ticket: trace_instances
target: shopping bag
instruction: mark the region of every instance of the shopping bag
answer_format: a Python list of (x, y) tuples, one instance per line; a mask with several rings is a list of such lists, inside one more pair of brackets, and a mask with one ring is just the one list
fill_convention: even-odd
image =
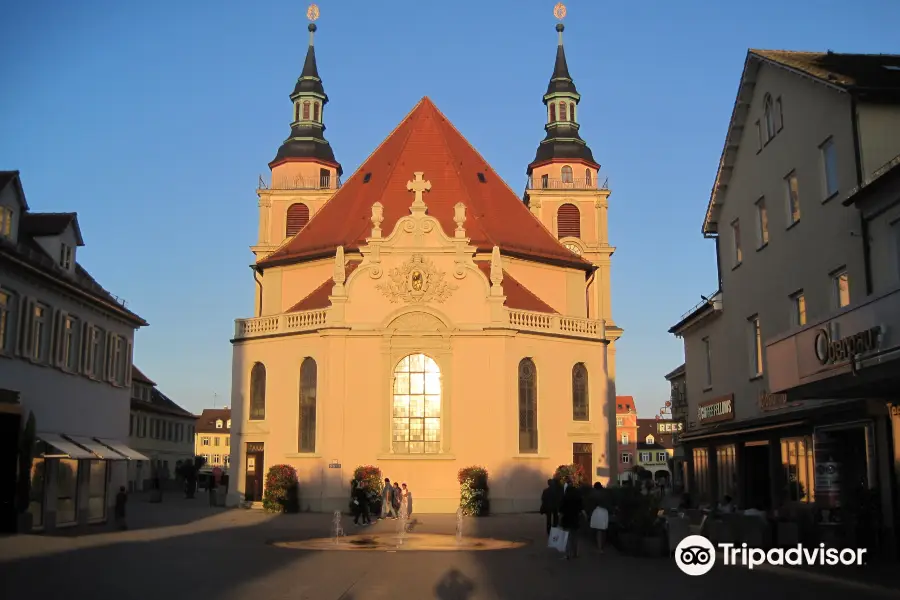
[(561, 528), (557, 527), (551, 528), (548, 540), (548, 548), (553, 549), (557, 549), (560, 538), (564, 532)]
[(548, 548), (555, 549), (561, 552), (565, 552), (568, 536), (568, 532), (558, 527), (552, 527), (548, 541)]
[(596, 507), (592, 513), (590, 521), (590, 525), (591, 529), (600, 530), (608, 530), (608, 510), (602, 507)]

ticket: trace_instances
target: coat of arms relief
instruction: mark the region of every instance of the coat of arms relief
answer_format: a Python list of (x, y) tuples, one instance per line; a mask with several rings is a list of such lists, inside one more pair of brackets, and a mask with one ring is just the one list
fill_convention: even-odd
[(444, 303), (458, 287), (444, 280), (445, 272), (437, 269), (431, 261), (426, 259), (420, 254), (414, 254), (410, 259), (401, 265), (392, 269), (388, 274), (389, 280), (375, 286), (393, 303), (405, 302), (410, 303), (436, 302)]

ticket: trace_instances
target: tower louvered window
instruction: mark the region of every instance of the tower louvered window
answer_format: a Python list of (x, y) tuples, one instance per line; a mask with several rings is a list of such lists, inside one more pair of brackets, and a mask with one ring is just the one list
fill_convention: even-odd
[(304, 203), (295, 203), (290, 206), (287, 211), (286, 222), (286, 236), (289, 237), (294, 235), (300, 231), (309, 221), (309, 209)]
[(575, 205), (566, 203), (559, 208), (557, 217), (558, 225), (558, 238), (569, 237), (580, 238), (580, 213), (578, 209)]
[(302, 112), (302, 116), (303, 120), (309, 120), (310, 118), (310, 102), (308, 101), (304, 101), (303, 103)]
[(559, 106), (560, 112), (560, 121), (565, 121), (567, 120), (566, 111), (566, 103), (564, 102), (560, 102)]
[(556, 104), (551, 102), (550, 107), (550, 122), (555, 122), (556, 120)]

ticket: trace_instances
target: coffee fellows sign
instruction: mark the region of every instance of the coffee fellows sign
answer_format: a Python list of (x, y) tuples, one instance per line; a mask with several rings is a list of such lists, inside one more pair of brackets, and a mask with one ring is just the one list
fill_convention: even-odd
[(698, 422), (702, 425), (724, 421), (734, 420), (734, 407), (733, 394), (729, 394), (700, 404), (698, 408)]

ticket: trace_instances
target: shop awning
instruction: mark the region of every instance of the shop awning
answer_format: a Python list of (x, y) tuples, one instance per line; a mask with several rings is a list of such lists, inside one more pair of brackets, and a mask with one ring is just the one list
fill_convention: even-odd
[(689, 442), (716, 437), (731, 436), (741, 435), (791, 427), (806, 424), (807, 420), (797, 420), (799, 421), (784, 422), (765, 426), (753, 427), (742, 429), (731, 429), (720, 431), (714, 431), (706, 433), (700, 432), (694, 435), (686, 434), (682, 434), (679, 438), (679, 442)]
[(45, 457), (53, 457), (79, 459), (96, 459), (96, 456), (89, 451), (55, 433), (37, 433), (36, 438), (47, 445), (51, 451), (41, 453)]
[(120, 441), (101, 438), (95, 438), (95, 440), (129, 460), (145, 461), (149, 461), (150, 459), (144, 455), (129, 447)]
[(127, 460), (127, 457), (100, 443), (88, 437), (74, 436), (67, 435), (66, 437), (77, 444), (89, 450), (97, 456), (93, 457), (105, 460)]

